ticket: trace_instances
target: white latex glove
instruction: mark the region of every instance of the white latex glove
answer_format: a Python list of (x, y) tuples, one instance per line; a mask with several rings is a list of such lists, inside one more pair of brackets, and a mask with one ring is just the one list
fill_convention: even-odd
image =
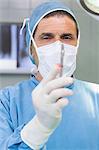
[(60, 122), (62, 117), (62, 110), (68, 103), (68, 99), (65, 97), (73, 94), (72, 90), (71, 90), (68, 88), (64, 88), (64, 86), (68, 86), (67, 87), (73, 83), (73, 79), (71, 77), (67, 77), (63, 76), (64, 77), (56, 78), (56, 77), (59, 73), (61, 71), (61, 67), (60, 67), (57, 65), (49, 74), (46, 78), (47, 79), (43, 79), (37, 87), (33, 90), (32, 95), (33, 100), (33, 104), (35, 108), (36, 114), (34, 118), (24, 127), (21, 133), (21, 136), (24, 142), (32, 148), (34, 149), (38, 149), (44, 145), (50, 136), (56, 128)]

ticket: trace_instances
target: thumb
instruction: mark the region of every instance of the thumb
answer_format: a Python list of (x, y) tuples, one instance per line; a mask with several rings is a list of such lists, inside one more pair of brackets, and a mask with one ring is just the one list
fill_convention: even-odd
[(59, 73), (61, 70), (61, 65), (60, 64), (56, 64), (48, 74), (45, 78), (42, 78), (44, 79), (40, 82), (43, 84), (45, 84), (52, 80), (56, 78), (57, 74), (59, 74)]

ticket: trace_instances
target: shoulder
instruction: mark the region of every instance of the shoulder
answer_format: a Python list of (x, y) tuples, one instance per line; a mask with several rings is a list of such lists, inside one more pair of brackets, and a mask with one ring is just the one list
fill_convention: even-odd
[(22, 94), (26, 95), (24, 94), (29, 93), (36, 87), (35, 81), (34, 83), (30, 78), (29, 80), (25, 80), (20, 82), (13, 86), (9, 86), (4, 88), (0, 90), (0, 101), (8, 101), (8, 102), (15, 98), (16, 97), (22, 96)]
[(83, 91), (84, 90), (87, 92), (93, 93), (94, 94), (98, 94), (99, 96), (99, 84), (89, 82), (80, 80), (77, 80), (76, 78), (75, 82), (75, 86)]

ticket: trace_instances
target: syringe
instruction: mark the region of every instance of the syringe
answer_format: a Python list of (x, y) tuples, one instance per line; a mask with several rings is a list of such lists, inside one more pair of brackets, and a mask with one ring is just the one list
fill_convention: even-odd
[(63, 74), (63, 66), (64, 54), (65, 54), (64, 50), (64, 46), (65, 45), (61, 44), (61, 54), (60, 61), (61, 67), (60, 78)]

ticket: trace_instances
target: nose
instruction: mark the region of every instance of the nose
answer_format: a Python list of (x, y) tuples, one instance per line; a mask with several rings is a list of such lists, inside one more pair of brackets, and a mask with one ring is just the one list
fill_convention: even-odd
[(55, 37), (55, 43), (57, 41), (61, 41), (60, 37), (61, 36), (57, 35)]

